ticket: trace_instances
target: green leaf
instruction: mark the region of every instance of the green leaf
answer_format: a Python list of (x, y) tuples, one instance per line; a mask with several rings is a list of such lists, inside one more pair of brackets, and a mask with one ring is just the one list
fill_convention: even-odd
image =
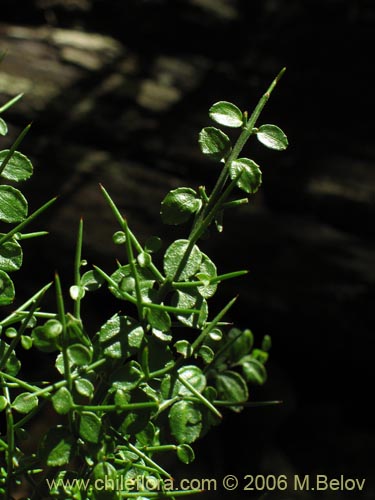
[[(168, 399), (172, 397), (181, 396), (191, 396), (192, 394), (190, 390), (174, 375), (167, 374), (163, 379), (160, 387), (161, 393), (164, 399)], [(189, 365), (179, 369), (178, 372), (179, 377), (186, 381), (200, 393), (202, 393), (206, 386), (206, 378), (200, 368), (194, 365)]]
[[(18, 182), (26, 180), (32, 176), (33, 172), (33, 167), (31, 162), (25, 155), (15, 150), (10, 159), (1, 173), (1, 176), (9, 180)], [(3, 163), (9, 152), (9, 150), (5, 150), (0, 152), (0, 172)]]
[(207, 364), (211, 363), (214, 358), (215, 354), (214, 352), (210, 347), (206, 345), (203, 345), (199, 348), (198, 353), (206, 364)]
[(31, 349), (33, 342), (31, 337), (27, 335), (21, 335), (21, 344), (24, 349), (27, 350)]
[(247, 382), (258, 385), (262, 385), (266, 382), (267, 378), (267, 374), (266, 369), (262, 363), (255, 359), (251, 359), (248, 355), (246, 361), (241, 362), (242, 370)]
[(149, 253), (155, 253), (160, 250), (161, 246), (162, 246), (162, 242), (160, 238), (156, 236), (151, 236), (153, 237), (148, 238), (145, 243), (145, 251)]
[(57, 428), (50, 429), (43, 440), (39, 454), (48, 466), (53, 467), (60, 467), (70, 462), (74, 454), (74, 448), (76, 437), (67, 429), (63, 427), (55, 427)]
[(73, 399), (70, 392), (66, 387), (61, 387), (52, 397), (52, 403), (54, 408), (57, 413), (63, 415), (68, 413), (72, 409), (73, 405)]
[(152, 328), (158, 330), (162, 332), (168, 332), (171, 327), (171, 318), (167, 312), (159, 309), (147, 309), (147, 319)]
[(84, 297), (85, 293), (85, 288), (82, 286), (80, 286), (74, 285), (70, 287), (69, 292), (71, 298), (75, 301), (80, 300)]
[[(93, 479), (96, 480), (108, 481), (108, 479), (111, 480), (116, 480), (118, 477), (118, 473), (117, 471), (110, 463), (106, 462), (99, 462), (95, 467), (93, 471)], [(103, 484), (99, 482), (98, 484)]]
[(120, 316), (116, 314), (101, 327), (99, 334), (99, 340), (103, 347), (105, 356), (110, 357), (108, 358), (124, 359), (134, 353), (141, 345), (144, 333), (142, 326), (135, 320), (127, 316)]
[[(21, 367), (21, 364), (16, 355), (14, 351), (12, 351), (6, 363), (4, 371), (9, 374), (13, 376), (17, 375)], [(8, 351), (9, 347), (7, 343), (0, 339), (0, 358)]]
[(174, 344), (175, 350), (185, 358), (189, 357), (192, 355), (193, 351), (191, 344), (186, 340), (179, 340)]
[[(12, 239), (7, 241), (0, 246), (0, 269), (4, 271), (9, 272), (19, 270), (22, 265), (23, 255), (21, 246), (16, 241)], [(5, 235), (0, 234), (0, 238)]]
[(83, 366), (87, 365), (91, 362), (92, 358), (92, 354), (88, 348), (80, 344), (72, 344), (67, 349), (67, 354), (70, 361), (77, 366)]
[(172, 435), (174, 436), (179, 444), (189, 444), (195, 441), (200, 436), (202, 428), (202, 415), (199, 409), (190, 401), (178, 401), (171, 408), (168, 416)]
[(43, 328), (43, 332), (46, 339), (55, 339), (55, 338), (60, 336), (63, 330), (63, 327), (60, 321), (53, 319), (51, 319), (46, 322), (42, 328)]
[[(56, 336), (46, 337), (46, 332), (44, 326), (39, 326), (34, 328), (31, 335), (33, 346), (37, 349), (43, 352), (52, 352), (58, 350), (58, 346)], [(56, 320), (51, 320), (54, 321)]]
[(7, 400), (4, 396), (0, 395), (0, 412), (4, 410), (8, 405), (8, 401)]
[(242, 158), (232, 162), (229, 168), (230, 176), (232, 180), (237, 179), (237, 186), (241, 189), (247, 193), (253, 194), (257, 192), (262, 182), (262, 174), (260, 169), (258, 165), (252, 160), (246, 158)]
[(191, 215), (198, 211), (201, 205), (201, 201), (196, 193), (197, 192), (190, 188), (183, 187), (170, 191), (161, 203), (161, 212), (160, 212), (163, 223), (171, 225), (177, 225), (186, 222), (190, 219)]
[(126, 241), (126, 236), (124, 232), (122, 231), (118, 231), (114, 233), (112, 238), (114, 243), (118, 245), (121, 245), (125, 243)]
[[(208, 256), (202, 253), (202, 261), (200, 267), (199, 272), (204, 274), (210, 279), (217, 277), (217, 269), (215, 264), (211, 260)], [(212, 297), (215, 293), (217, 289), (217, 284), (211, 284), (209, 283), (198, 287), (199, 292), (205, 299)]]
[(202, 153), (214, 160), (220, 160), (226, 158), (231, 148), (230, 140), (228, 136), (220, 130), (214, 127), (207, 127), (202, 129), (199, 135), (199, 142)]
[[(206, 386), (206, 378), (200, 368), (194, 365), (190, 365), (182, 367), (178, 371), (179, 377), (188, 382), (197, 392), (202, 393)], [(192, 395), (189, 389), (182, 384), (180, 388), (177, 393), (181, 396), (186, 395)]]
[(152, 259), (150, 254), (146, 252), (141, 252), (137, 257), (137, 261), (139, 265), (142, 269), (150, 266), (152, 262)]
[(91, 443), (98, 444), (101, 428), (101, 420), (95, 413), (83, 411), (80, 416), (79, 433), (80, 437), (86, 441)]
[(14, 223), (23, 221), (27, 216), (28, 211), (28, 207), (27, 200), (19, 190), (7, 185), (0, 185), (0, 220), (4, 222), (10, 223)]
[[(233, 371), (228, 370), (216, 376), (216, 387), (219, 395), (224, 401), (235, 402), (242, 402), (247, 401), (248, 397), (248, 391), (247, 386), (245, 382), (242, 377), (238, 373)], [(237, 412), (242, 410), (242, 406), (229, 406), (232, 410)]]
[(94, 386), (90, 380), (83, 378), (79, 378), (74, 381), (74, 384), (75, 388), (79, 394), (86, 397), (91, 399), (93, 397), (94, 391)]
[(269, 335), (265, 335), (262, 342), (262, 350), (267, 352), (271, 349), (272, 345), (272, 341), (270, 336)]
[(186, 252), (189, 246), (189, 240), (181, 239), (173, 242), (168, 248), (165, 253), (163, 262), (165, 275), (170, 279), (174, 279), (176, 277), (177, 280), (182, 281), (186, 280), (197, 272), (201, 264), (202, 259), (202, 255), (198, 247), (194, 245), (188, 255)]
[(194, 308), (200, 311), (199, 313), (187, 314), (184, 313), (176, 314), (177, 319), (183, 324), (187, 326), (196, 328), (202, 326), (206, 322), (208, 315), (208, 307), (207, 302), (196, 290), (192, 289), (191, 291), (187, 292), (183, 292), (179, 289), (172, 297), (172, 306), (183, 309), (190, 309)]
[(288, 145), (288, 141), (287, 137), (283, 131), (278, 127), (274, 125), (267, 124), (260, 126), (256, 133), (258, 139), (262, 144), (271, 149), (278, 150), (285, 150)]
[(6, 123), (1, 117), (0, 119), (0, 135), (1, 135), (5, 136), (8, 132), (8, 128)]
[(86, 272), (81, 276), (80, 286), (81, 285), (85, 290), (90, 291), (94, 291), (100, 288), (104, 282), (104, 278), (95, 270), (91, 270)]
[[(116, 270), (111, 276), (111, 279), (118, 284), (120, 291), (129, 293), (135, 297), (136, 297), (135, 288), (135, 282), (130, 265), (125, 265)], [(146, 300), (148, 299), (149, 292), (152, 288), (155, 282), (154, 276), (148, 268), (141, 268), (138, 262), (136, 265), (137, 274), (142, 297)], [(109, 290), (119, 299), (123, 298), (118, 289), (110, 285)]]
[(228, 341), (231, 342), (229, 349), (229, 356), (232, 363), (236, 363), (237, 362), (246, 355), (248, 355), (253, 346), (254, 338), (252, 333), (248, 328), (243, 331), (236, 328), (232, 328), (228, 334)]
[(195, 457), (195, 455), (193, 449), (187, 444), (181, 444), (177, 446), (177, 455), (181, 462), (188, 464), (194, 461)]
[(12, 408), (18, 412), (24, 414), (30, 413), (32, 410), (38, 406), (38, 398), (34, 394), (27, 392), (18, 395), (15, 399), (12, 404)]
[(209, 115), (212, 120), (222, 125), (229, 127), (237, 128), (243, 126), (243, 115), (241, 111), (238, 107), (231, 103), (226, 101), (219, 101), (212, 106), (209, 110)]
[(1, 270), (0, 271), (0, 306), (3, 305), (7, 305), (11, 304), (14, 300), (15, 296), (15, 291), (13, 283), (8, 274)]
[(130, 391), (138, 385), (141, 378), (143, 374), (142, 369), (139, 363), (134, 360), (132, 360), (123, 366), (121, 366), (112, 373), (110, 377), (109, 381), (112, 387), (117, 390)]

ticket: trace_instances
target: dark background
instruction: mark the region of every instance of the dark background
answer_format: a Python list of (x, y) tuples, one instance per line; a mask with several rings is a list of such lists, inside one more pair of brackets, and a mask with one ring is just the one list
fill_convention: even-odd
[[(198, 458), (193, 466), (175, 472), (182, 477), (222, 477), (226, 474), (304, 474), (367, 479), (364, 492), (270, 493), (265, 499), (374, 499), (373, 362), (375, 256), (374, 252), (375, 148), (373, 142), (373, 65), (375, 6), (370, 0), (262, 0), (126, 0), (41, 0), (18, 2), (4, 0), (1, 8), (0, 47), (8, 53), (0, 68), (0, 90), (3, 100), (21, 91), (27, 95), (7, 116), (11, 138), (31, 119), (34, 125), (21, 150), (32, 158), (37, 172), (26, 188), (32, 209), (56, 194), (62, 195), (56, 205), (37, 223), (50, 231), (49, 241), (27, 242), (24, 275), (29, 272), (29, 282), (18, 291), (26, 296), (51, 278), (56, 267), (70, 286), (76, 227), (81, 213), (85, 219), (85, 255), (88, 260), (112, 268), (116, 251), (110, 236), (117, 228), (96, 187), (101, 181), (116, 200), (141, 239), (160, 233), (169, 241), (177, 232), (159, 226), (159, 203), (169, 189), (181, 185), (212, 187), (218, 166), (202, 158), (197, 143), (198, 130), (209, 124), (207, 110), (216, 100), (230, 100), (249, 112), (283, 65), (288, 69), (259, 121), (278, 124), (287, 134), (291, 145), (285, 153), (268, 151), (251, 141), (245, 151), (262, 166), (264, 185), (248, 206), (227, 215), (224, 232), (205, 243), (203, 248), (213, 257), (221, 272), (250, 267), (251, 273), (236, 284), (228, 283), (212, 307), (217, 308), (241, 289), (232, 319), (240, 326), (252, 328), (258, 340), (267, 333), (274, 339), (267, 386), (253, 391), (253, 400), (283, 399), (281, 407), (245, 410), (241, 415), (227, 415), (225, 423), (196, 446)], [(87, 313), (93, 329), (113, 311), (101, 296), (100, 309), (94, 299)], [(260, 498), (239, 491), (227, 494), (228, 498)], [(211, 497), (221, 498), (226, 493), (221, 489)]]

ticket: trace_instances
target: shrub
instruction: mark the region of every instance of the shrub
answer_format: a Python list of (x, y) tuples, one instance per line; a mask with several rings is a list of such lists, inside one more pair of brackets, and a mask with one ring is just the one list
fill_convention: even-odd
[[(235, 302), (235, 298), (216, 314), (209, 314), (209, 303), (223, 282), (247, 274), (244, 269), (220, 275), (214, 263), (197, 244), (212, 225), (221, 233), (223, 211), (248, 202), (248, 196), (256, 193), (262, 182), (261, 168), (251, 159), (239, 156), (251, 134), (267, 147), (279, 150), (287, 148), (287, 137), (277, 126), (265, 124), (256, 129), (256, 121), (283, 71), (275, 79), (250, 116), (231, 103), (223, 101), (215, 104), (209, 110), (210, 118), (220, 126), (240, 129), (240, 135), (232, 147), (228, 134), (213, 126), (206, 127), (198, 134), (201, 152), (222, 166), (216, 184), (209, 195), (204, 188), (180, 187), (169, 192), (161, 203), (161, 219), (168, 225), (190, 224), (187, 239), (177, 239), (163, 252), (161, 239), (154, 237), (143, 243), (139, 241), (105, 188), (99, 187), (120, 228), (112, 237), (121, 250), (117, 268), (108, 271), (95, 266), (88, 270), (82, 256), (83, 220), (79, 222), (74, 270), (74, 282), (69, 290), (73, 305), (70, 312), (57, 274), (54, 281), (57, 304), (56, 312), (42, 309), (42, 298), (52, 284), (48, 284), (1, 320), (0, 361), (0, 406), (5, 422), (0, 440), (0, 492), (10, 499), (22, 480), (28, 483), (30, 498), (89, 499), (149, 498), (186, 495), (199, 490), (168, 490), (169, 473), (159, 464), (161, 454), (172, 452), (186, 465), (194, 460), (193, 443), (222, 420), (222, 410), (227, 409), (237, 412), (257, 402), (248, 402), (248, 384), (264, 384), (270, 339), (267, 335), (259, 347), (254, 347), (253, 333), (248, 329), (240, 330), (225, 322), (225, 315)], [(17, 149), (30, 127), (26, 127), (10, 149), (0, 152), (0, 221), (13, 227), (0, 235), (0, 306), (12, 304), (16, 296), (11, 274), (22, 266), (22, 240), (39, 236), (45, 232), (25, 233), (24, 229), (56, 200), (51, 200), (29, 216), (26, 197), (13, 184), (27, 180), (33, 173), (32, 162)], [(82, 305), (86, 294), (95, 292), (100, 287), (106, 287), (121, 310), (105, 322), (94, 335), (86, 330)], [(46, 366), (54, 364), (55, 381), (29, 381), (20, 371), (19, 351), (36, 349), (46, 354)], [(46, 405), (57, 415), (56, 420), (33, 453), (26, 453), (22, 446), (30, 422), (36, 419)], [(0, 115), (19, 100), (18, 95), (0, 109)], [(8, 127), (0, 117), (0, 134), (5, 135)], [(245, 193), (245, 197), (231, 197), (235, 191)], [(155, 495), (152, 480), (160, 486)]]

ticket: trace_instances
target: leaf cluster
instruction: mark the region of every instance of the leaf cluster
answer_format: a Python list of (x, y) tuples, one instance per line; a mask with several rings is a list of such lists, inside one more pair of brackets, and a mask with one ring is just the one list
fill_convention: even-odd
[[(263, 384), (267, 379), (266, 366), (271, 339), (266, 335), (261, 346), (256, 349), (252, 332), (236, 328), (226, 322), (225, 315), (234, 303), (234, 298), (221, 310), (212, 314), (209, 303), (224, 281), (246, 275), (246, 269), (221, 275), (215, 264), (203, 250), (202, 237), (213, 224), (222, 232), (222, 217), (224, 210), (246, 203), (248, 198), (230, 198), (233, 189), (254, 195), (261, 185), (261, 170), (254, 160), (238, 156), (250, 136), (254, 134), (266, 146), (279, 150), (286, 149), (286, 135), (275, 125), (265, 125), (255, 128), (255, 123), (281, 73), (259, 102), (250, 118), (233, 104), (223, 101), (212, 105), (208, 115), (219, 125), (242, 129), (237, 142), (232, 146), (229, 137), (217, 127), (206, 127), (199, 133), (199, 143), (202, 153), (218, 163), (220, 170), (217, 182), (209, 195), (204, 188), (183, 187), (170, 191), (161, 203), (161, 216), (164, 223), (171, 225), (191, 223), (187, 239), (177, 239), (165, 249), (159, 237), (152, 237), (143, 244), (136, 237), (114, 201), (102, 185), (101, 191), (120, 229), (112, 236), (120, 255), (115, 268), (109, 271), (93, 266), (87, 270), (87, 262), (82, 258), (83, 238), (83, 220), (79, 222), (74, 270), (74, 280), (69, 289), (71, 312), (58, 275), (54, 279), (57, 308), (54, 312), (41, 309), (42, 298), (51, 285), (46, 285), (12, 313), (0, 321), (2, 336), (0, 343), (0, 411), (4, 412), (7, 429), (0, 437), (0, 491), (9, 497), (22, 479), (28, 481), (34, 498), (50, 497), (61, 499), (111, 499), (128, 498), (129, 492), (95, 490), (93, 486), (82, 492), (72, 478), (95, 479), (123, 477), (170, 478), (169, 473), (158, 463), (162, 453), (173, 452), (186, 465), (194, 460), (193, 443), (221, 420), (224, 408), (236, 412), (259, 402), (249, 402), (248, 384)], [(7, 183), (0, 186), (0, 220), (15, 227), (0, 236), (0, 305), (11, 304), (16, 294), (9, 274), (22, 266), (21, 239), (45, 233), (22, 233), (22, 229), (54, 201), (52, 200), (30, 216), (27, 211), (27, 201), (19, 190)], [(93, 333), (86, 330), (83, 304), (86, 294), (94, 292), (104, 286), (118, 304), (118, 312)], [(0, 174), (5, 181), (20, 182), (32, 176), (32, 163), (17, 148), (27, 129), (10, 149), (0, 152)], [(45, 353), (48, 360), (53, 359), (55, 380), (32, 382), (23, 379), (18, 353), (20, 349)], [(23, 442), (30, 423), (46, 404), (57, 415), (59, 423), (51, 426), (38, 448), (31, 454), (24, 451)], [(156, 497), (147, 489), (139, 493), (139, 498)], [(160, 497), (177, 495), (176, 491), (160, 491)], [(6, 122), (1, 118), (0, 132), (6, 134)], [(17, 101), (18, 97), (0, 110), (0, 114)], [(47, 480), (56, 485), (48, 491)]]

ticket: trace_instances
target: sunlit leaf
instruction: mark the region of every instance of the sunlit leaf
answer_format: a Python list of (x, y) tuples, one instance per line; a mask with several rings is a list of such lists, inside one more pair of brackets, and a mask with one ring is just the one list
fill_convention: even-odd
[(209, 115), (211, 119), (220, 124), (229, 127), (237, 128), (243, 126), (243, 116), (241, 111), (238, 107), (231, 103), (226, 101), (219, 101), (212, 106), (209, 110)]
[(165, 253), (163, 263), (166, 276), (170, 279), (174, 279), (183, 281), (194, 275), (199, 269), (202, 259), (202, 255), (199, 249), (196, 245), (192, 246), (190, 252), (187, 251), (190, 245), (189, 240), (181, 239), (173, 242), (168, 248)]
[(85, 411), (80, 414), (79, 433), (80, 437), (85, 441), (92, 443), (98, 443), (101, 429), (101, 420), (94, 412)]
[(11, 304), (14, 300), (15, 296), (15, 291), (14, 286), (12, 281), (6, 272), (0, 270), (0, 305), (7, 305)]
[(20, 222), (24, 220), (27, 216), (28, 211), (28, 207), (27, 200), (19, 190), (11, 186), (7, 185), (0, 185), (0, 220), (4, 222), (13, 223)]
[(201, 201), (196, 192), (192, 188), (183, 187), (170, 191), (161, 203), (161, 217), (164, 224), (175, 225), (181, 224), (189, 220), (192, 214), (193, 214), (201, 207)]
[(65, 387), (61, 387), (52, 397), (52, 403), (55, 410), (58, 414), (64, 415), (69, 412), (73, 406), (73, 399), (69, 390)]
[[(18, 242), (13, 239), (7, 241), (0, 246), (0, 269), (4, 271), (9, 272), (19, 270), (22, 265), (23, 256), (22, 249)], [(0, 233), (0, 237), (5, 235), (1, 234)]]
[(220, 160), (226, 157), (231, 149), (231, 145), (229, 137), (224, 133), (220, 130), (214, 127), (207, 127), (202, 129), (199, 135), (199, 142), (202, 153), (214, 160)]
[(0, 135), (1, 135), (5, 136), (8, 132), (8, 128), (6, 123), (1, 117), (0, 119)]
[(267, 124), (259, 127), (258, 131), (256, 133), (257, 138), (262, 144), (271, 149), (278, 150), (285, 150), (288, 145), (288, 141), (287, 137), (283, 131), (278, 127), (274, 125)]
[(231, 163), (229, 168), (231, 180), (237, 179), (237, 186), (244, 191), (251, 194), (255, 193), (259, 188), (262, 182), (262, 174), (260, 169), (258, 165), (252, 160), (245, 158), (241, 158)]
[(18, 412), (24, 414), (30, 413), (32, 410), (38, 406), (38, 398), (34, 394), (27, 392), (18, 395), (15, 399), (12, 404), (12, 408)]
[[(18, 151), (14, 151), (10, 159), (7, 163), (4, 169), (1, 173), (1, 176), (9, 180), (16, 181), (22, 181), (26, 180), (32, 176), (33, 172), (33, 167), (31, 161), (24, 155)], [(0, 171), (2, 166), (2, 165), (10, 150), (5, 150), (0, 152)]]
[(200, 411), (192, 402), (183, 400), (175, 403), (171, 408), (168, 416), (172, 435), (176, 438), (177, 442), (181, 444), (185, 443), (189, 444), (195, 441), (200, 435), (202, 428), (202, 415)]

